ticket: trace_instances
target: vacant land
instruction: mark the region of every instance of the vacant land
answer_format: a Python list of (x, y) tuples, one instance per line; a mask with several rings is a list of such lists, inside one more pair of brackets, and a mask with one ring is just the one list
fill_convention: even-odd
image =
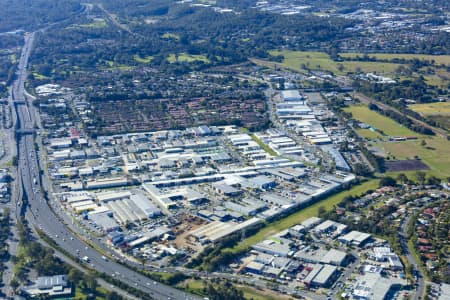
[(184, 53), (180, 53), (178, 54), (170, 54), (168, 58), (167, 59), (170, 63), (181, 62), (189, 62), (187, 63), (195, 62), (199, 62), (210, 63), (209, 59), (204, 55), (192, 55)]
[(368, 129), (356, 129), (357, 133), (362, 137), (373, 140), (378, 139), (382, 139), (383, 137), (381, 134), (374, 130)]
[(382, 115), (375, 111), (371, 110), (365, 105), (354, 105), (345, 109), (346, 112), (352, 113), (353, 118), (364, 123), (368, 124), (374, 128), (381, 131), (385, 134), (391, 136), (422, 136), (401, 125), (392, 119)]
[(343, 191), (335, 195), (326, 198), (281, 220), (275, 222), (265, 227), (256, 234), (244, 240), (234, 247), (231, 251), (238, 251), (246, 249), (259, 242), (267, 237), (301, 222), (312, 216), (317, 216), (318, 214), (319, 206), (329, 210), (339, 203), (347, 196), (357, 196), (365, 193), (366, 191), (375, 189), (378, 187), (379, 179), (372, 179), (354, 187), (347, 191)]
[[(258, 290), (252, 287), (248, 286), (239, 285), (235, 285), (235, 289), (236, 288), (243, 291), (245, 299), (262, 300), (288, 299), (292, 299), (287, 296), (281, 295), (270, 290)], [(179, 287), (183, 287), (188, 291), (194, 294), (206, 296), (204, 294), (204, 281), (200, 280), (195, 280), (189, 279), (180, 284), (179, 283)]]
[(411, 159), (418, 157), (431, 168), (430, 174), (443, 178), (450, 176), (450, 157), (449, 152), (450, 146), (450, 142), (441, 137), (429, 137), (425, 139), (423, 139), (427, 145), (422, 145), (422, 140), (398, 142), (385, 142), (376, 144), (378, 147), (383, 148), (388, 155), (396, 159), (402, 160), (405, 159)]
[(305, 72), (307, 70), (326, 71), (331, 72), (337, 75), (345, 75), (349, 73), (362, 72), (367, 73), (372, 72), (381, 73), (389, 75), (394, 75), (400, 64), (395, 63), (377, 62), (344, 61), (341, 62), (333, 61), (328, 54), (321, 52), (295, 51), (271, 51), (271, 55), (284, 55), (284, 61), (278, 64), (287, 68), (301, 72)]
[(368, 146), (375, 146), (381, 149), (386, 153), (388, 157), (394, 160), (405, 160), (419, 158), (430, 167), (429, 173), (439, 177), (444, 178), (450, 175), (450, 155), (448, 155), (450, 147), (450, 141), (438, 136), (427, 136), (416, 133), (404, 127), (395, 121), (376, 112), (371, 110), (366, 105), (353, 105), (344, 110), (350, 112), (356, 120), (363, 122), (383, 132), (389, 136), (417, 136), (418, 140), (413, 140), (397, 142), (392, 142), (387, 140), (374, 142), (380, 138), (379, 133), (370, 132), (370, 130), (357, 130), (362, 136), (372, 141)]
[(445, 115), (450, 116), (450, 102), (435, 102), (437, 103), (432, 103), (418, 104), (410, 105), (409, 108), (417, 112), (428, 116), (429, 115)]
[(409, 171), (428, 170), (429, 170), (429, 168), (423, 161), (415, 159), (410, 160), (385, 161), (386, 170), (389, 172)]
[(277, 152), (270, 147), (266, 144), (260, 139), (255, 135), (253, 133), (251, 136), (252, 138), (261, 148), (272, 156), (278, 156)]
[(448, 129), (446, 130), (450, 131), (450, 117), (447, 115), (434, 115), (433, 118), (435, 121), (439, 123), (442, 127)]
[(434, 74), (429, 75), (429, 74), (423, 72), (422, 74), (428, 74), (426, 75), (424, 75), (425, 81), (427, 84), (433, 86), (438, 87), (447, 88), (449, 80), (450, 80), (450, 72), (447, 71), (441, 68), (440, 69), (436, 68), (434, 68)]
[(81, 27), (86, 28), (90, 28), (97, 29), (107, 27), (107, 23), (106, 20), (102, 19), (96, 19), (98, 20), (94, 20), (94, 22), (86, 24), (84, 24), (78, 25)]
[[(385, 60), (402, 59), (411, 60), (416, 59), (421, 60), (434, 61), (434, 63), (438, 65), (442, 64), (446, 65), (450, 65), (450, 55), (435, 55), (413, 54), (397, 54), (375, 53), (371, 53), (367, 55), (372, 58), (372, 57), (379, 60)], [(358, 56), (360, 57), (364, 57), (365, 53), (342, 53), (339, 55), (343, 58), (354, 58)]]
[(133, 57), (136, 62), (142, 63), (146, 64), (149, 63), (153, 60), (153, 56), (148, 56), (142, 57), (138, 55), (136, 55)]
[(413, 110), (426, 116), (432, 116), (433, 120), (439, 123), (440, 125), (450, 131), (450, 102), (437, 102), (435, 103), (430, 103), (410, 105), (409, 108)]

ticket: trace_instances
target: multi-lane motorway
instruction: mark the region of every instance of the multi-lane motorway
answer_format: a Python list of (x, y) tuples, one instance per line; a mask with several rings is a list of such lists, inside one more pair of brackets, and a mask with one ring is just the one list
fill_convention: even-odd
[(35, 147), (35, 139), (33, 134), (25, 133), (32, 130), (36, 123), (36, 118), (32, 105), (26, 96), (24, 86), (27, 75), (27, 69), (28, 61), (34, 40), (35, 34), (31, 33), (26, 36), (18, 67), (17, 79), (14, 83), (12, 92), (17, 114), (18, 132), (24, 132), (18, 135), (18, 173), (23, 189), (23, 193), (27, 200), (17, 199), (17, 211), (23, 210), (26, 218), (30, 225), (40, 229), (52, 238), (64, 250), (78, 257), (89, 256), (89, 267), (104, 273), (148, 294), (150, 299), (201, 299), (201, 298), (151, 280), (144, 276), (116, 262), (104, 258), (102, 254), (93, 249), (70, 231), (67, 227), (54, 213), (44, 197), (41, 187), (46, 188), (41, 185), (40, 170), (37, 153)]

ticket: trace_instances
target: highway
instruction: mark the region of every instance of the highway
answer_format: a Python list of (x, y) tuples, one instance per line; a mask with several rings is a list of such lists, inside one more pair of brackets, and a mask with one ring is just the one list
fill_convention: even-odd
[[(26, 219), (32, 227), (40, 229), (53, 239), (61, 248), (75, 256), (81, 257), (88, 256), (90, 262), (80, 264), (89, 264), (88, 267), (107, 274), (125, 283), (150, 295), (147, 299), (203, 299), (197, 296), (192, 295), (152, 280), (118, 263), (106, 259), (98, 252), (92, 248), (71, 232), (68, 228), (54, 213), (44, 197), (41, 182), (39, 160), (35, 145), (35, 138), (33, 134), (18, 134), (18, 179), (22, 186), (24, 196), (28, 200), (23, 202), (20, 197), (16, 199), (17, 211), (22, 211)], [(16, 105), (18, 132), (28, 131), (34, 128), (37, 116), (33, 112), (33, 107), (25, 93), (25, 82), (27, 75), (27, 67), (35, 36), (35, 32), (26, 36), (18, 67), (17, 78), (13, 85), (12, 95)]]

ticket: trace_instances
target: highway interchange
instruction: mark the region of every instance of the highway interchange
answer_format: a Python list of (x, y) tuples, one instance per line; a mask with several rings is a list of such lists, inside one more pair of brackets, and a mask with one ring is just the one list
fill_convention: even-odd
[(13, 86), (13, 99), (16, 103), (17, 121), (18, 132), (29, 132), (18, 135), (18, 179), (23, 188), (23, 193), (27, 200), (22, 202), (20, 196), (16, 201), (17, 211), (24, 211), (26, 219), (30, 225), (40, 229), (53, 239), (60, 247), (69, 253), (80, 257), (89, 256), (89, 267), (113, 277), (128, 285), (140, 290), (150, 295), (148, 299), (201, 299), (200, 297), (192, 295), (152, 280), (118, 263), (104, 258), (102, 254), (98, 252), (84, 242), (65, 225), (52, 210), (44, 197), (41, 187), (49, 189), (41, 185), (40, 168), (38, 161), (38, 154), (35, 148), (35, 140), (34, 135), (29, 133), (35, 126), (37, 117), (33, 112), (32, 106), (25, 92), (25, 83), (27, 75), (27, 66), (36, 33), (31, 33), (26, 36), (18, 67), (17, 78)]

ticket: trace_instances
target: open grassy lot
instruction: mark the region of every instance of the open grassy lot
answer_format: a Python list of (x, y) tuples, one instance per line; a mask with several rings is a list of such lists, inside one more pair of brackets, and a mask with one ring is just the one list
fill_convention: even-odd
[[(242, 290), (246, 299), (261, 300), (266, 300), (287, 299), (291, 299), (290, 297), (283, 295), (277, 294), (273, 292), (268, 290), (264, 291), (258, 290), (254, 288), (249, 286), (235, 285), (236, 289)], [(179, 285), (181, 287), (185, 287), (187, 286), (186, 290), (194, 294), (203, 295), (203, 289), (204, 285), (202, 280), (188, 280)]]
[(98, 19), (91, 23), (85, 24), (78, 25), (80, 26), (78, 27), (89, 28), (93, 28), (95, 29), (107, 27), (107, 23), (106, 20), (102, 19)]
[(400, 64), (379, 62), (369, 62), (347, 61), (337, 62), (332, 60), (328, 54), (321, 52), (299, 51), (271, 51), (271, 55), (283, 55), (284, 59), (281, 65), (287, 68), (301, 72), (302, 72), (306, 69), (328, 71), (338, 75), (343, 75), (356, 72), (373, 72), (394, 75), (396, 70)]
[[(383, 60), (401, 59), (405, 59), (409, 60), (416, 59), (422, 60), (433, 61), (438, 65), (442, 64), (446, 65), (450, 65), (450, 55), (435, 55), (413, 54), (399, 54), (375, 53), (371, 53), (367, 56)], [(362, 57), (364, 56), (364, 53), (340, 53), (340, 56), (344, 58), (353, 58), (357, 56)]]
[(272, 156), (278, 156), (277, 152), (271, 148), (255, 135), (253, 133), (251, 136), (254, 141), (265, 151)]
[[(90, 298), (88, 297), (89, 295), (85, 293), (78, 287), (76, 287), (75, 294), (73, 298), (57, 298), (60, 299), (64, 299), (83, 300)], [(100, 300), (107, 299), (107, 294), (108, 294), (107, 290), (102, 287), (98, 286), (96, 289), (96, 292), (95, 299)]]
[[(428, 85), (445, 88), (448, 86), (450, 79), (450, 72), (447, 71), (441, 68), (436, 68), (435, 66), (434, 70), (434, 74), (432, 75), (424, 75), (425, 81)], [(426, 74), (428, 73), (424, 72), (422, 73)]]
[(36, 72), (33, 72), (33, 75), (35, 79), (39, 80), (43, 80), (50, 79), (50, 77), (40, 74)]
[(153, 60), (153, 56), (148, 56), (142, 57), (138, 55), (134, 55), (134, 57), (133, 57), (135, 61), (141, 63), (145, 63), (143, 64), (149, 63)]
[(434, 103), (430, 103), (418, 104), (410, 105), (409, 108), (419, 113), (426, 115), (445, 115), (450, 116), (450, 102), (438, 102)]
[(432, 116), (434, 121), (438, 122), (440, 125), (450, 131), (450, 102), (437, 102), (435, 103), (430, 103), (410, 105), (409, 108), (413, 110), (426, 116)]
[(373, 140), (378, 139), (382, 139), (383, 137), (381, 134), (375, 131), (373, 131), (369, 129), (359, 129), (355, 130), (357, 131), (359, 135), (365, 138)]
[(127, 70), (132, 68), (132, 67), (127, 65), (119, 64), (113, 61), (107, 60), (103, 61), (103, 62), (106, 66), (107, 67), (104, 69), (110, 70)]
[(447, 115), (435, 115), (434, 114), (433, 119), (440, 124), (449, 131), (450, 131), (450, 117)]
[(300, 211), (278, 221), (272, 223), (265, 227), (256, 234), (242, 241), (230, 250), (233, 251), (241, 251), (263, 240), (269, 236), (288, 228), (305, 220), (313, 216), (317, 216), (318, 214), (319, 207), (323, 207), (327, 210), (329, 210), (339, 203), (347, 196), (351, 195), (355, 196), (360, 195), (371, 189), (375, 189), (378, 187), (379, 179), (372, 179), (354, 187), (347, 191), (343, 191), (339, 193), (324, 199)]
[(205, 55), (192, 55), (184, 53), (179, 53), (178, 55), (174, 54), (170, 54), (168, 58), (167, 59), (170, 63), (181, 62), (191, 62), (202, 61), (205, 63), (210, 63), (209, 59), (207, 59)]
[(377, 146), (383, 148), (387, 154), (398, 159), (406, 159), (413, 158), (417, 156), (431, 168), (427, 173), (443, 178), (450, 176), (450, 142), (443, 138), (434, 136), (436, 137), (428, 137), (423, 139), (426, 143), (425, 147), (421, 145), (422, 139), (420, 140), (399, 142), (390, 142), (378, 143)]
[[(418, 136), (417, 140), (404, 141), (398, 142), (381, 141), (373, 144), (384, 150), (388, 157), (398, 160), (403, 159), (412, 159), (417, 157), (423, 160), (431, 169), (427, 173), (443, 178), (450, 176), (450, 141), (438, 136), (429, 136), (416, 133), (404, 127), (393, 120), (378, 113), (370, 110), (366, 105), (355, 105), (344, 109), (348, 112), (351, 112), (354, 118), (360, 121), (368, 124), (382, 131), (389, 136)], [(378, 133), (371, 132), (367, 130), (358, 130), (359, 133), (366, 138), (374, 140), (379, 138)], [(426, 145), (422, 145), (422, 141), (425, 141)], [(427, 109), (424, 105), (423, 110)]]
[(345, 108), (345, 111), (353, 114), (353, 118), (370, 125), (374, 128), (383, 131), (386, 135), (393, 136), (417, 136), (421, 137), (422, 135), (412, 131), (398, 123), (392, 119), (382, 115), (376, 112), (371, 110), (365, 105), (355, 105)]

